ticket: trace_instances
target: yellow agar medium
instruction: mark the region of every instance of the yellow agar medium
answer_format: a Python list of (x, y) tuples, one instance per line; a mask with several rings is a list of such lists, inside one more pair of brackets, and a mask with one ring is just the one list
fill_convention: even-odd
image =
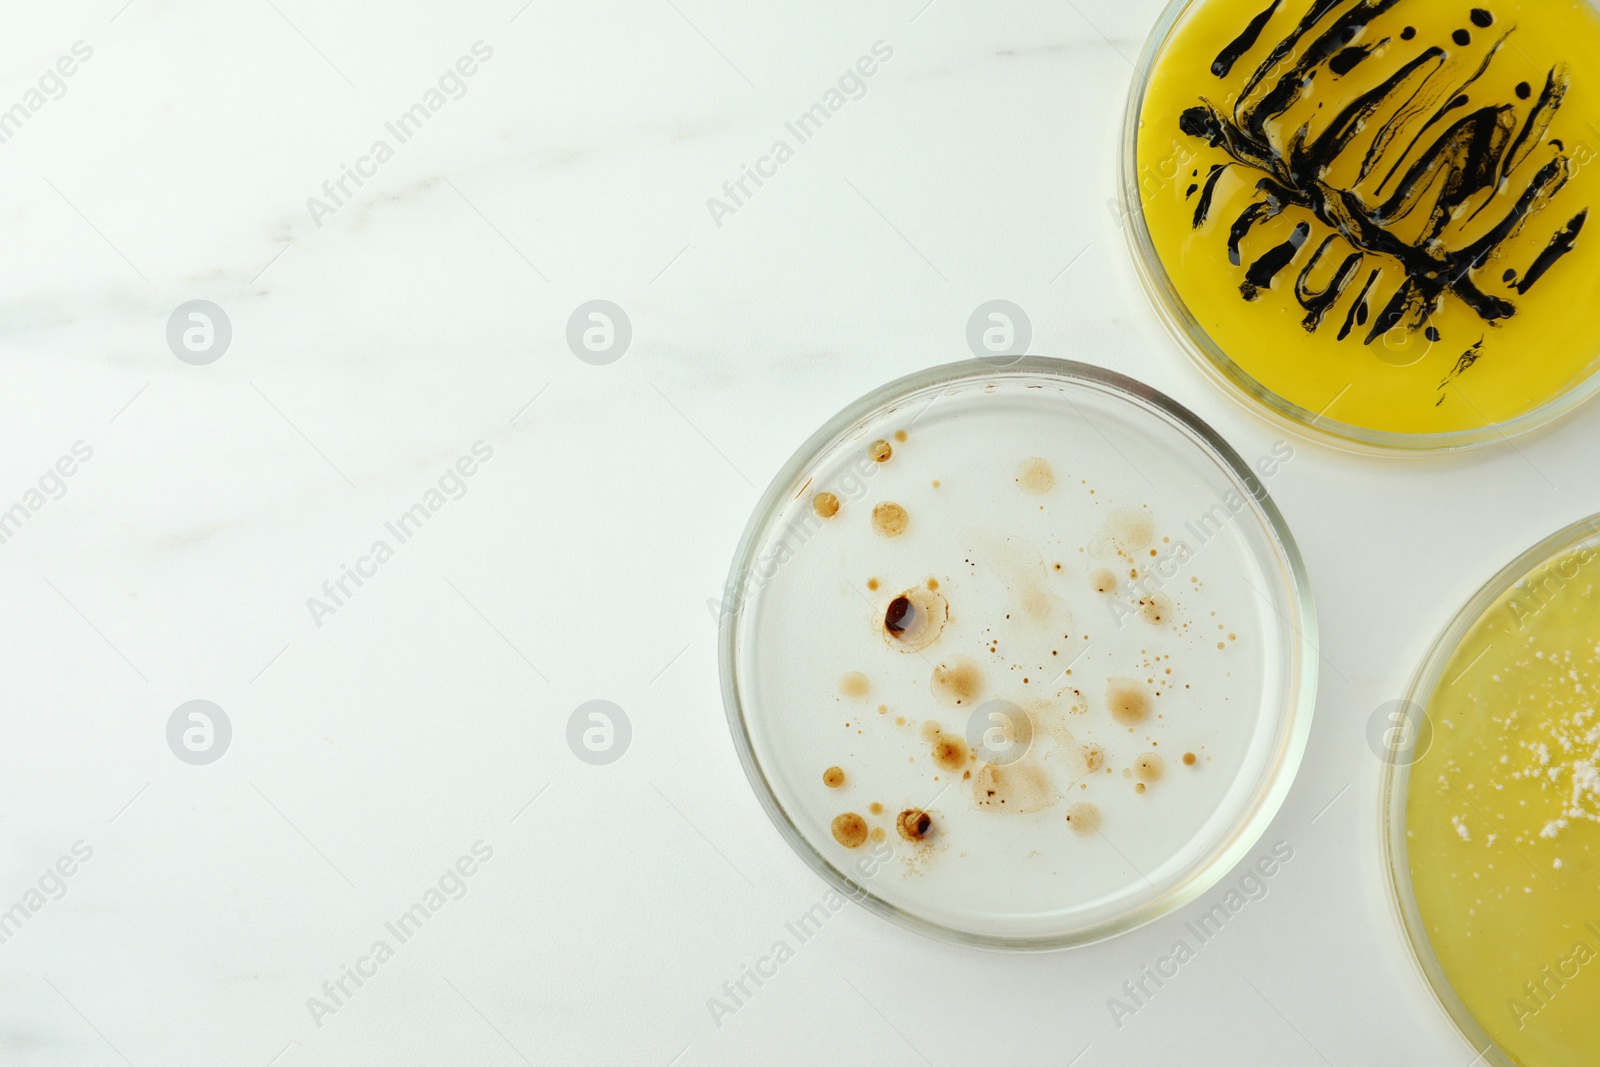
[(1556, 559), (1489, 607), (1455, 651), (1427, 708), (1433, 731), (1431, 745), (1410, 771), (1405, 820), (1410, 877), (1420, 915), (1436, 957), (1458, 997), (1502, 1050), (1528, 1067), (1566, 1067), (1593, 1063), (1600, 1036), (1600, 794), (1600, 593), (1600, 554), (1591, 548)]
[[(1208, 335), (1248, 378), (1304, 412), (1371, 431), (1407, 435), (1471, 431), (1528, 414), (1587, 380), (1600, 352), (1600, 218), (1585, 230), (1588, 208), (1600, 205), (1600, 133), (1586, 121), (1600, 112), (1600, 17), (1586, 0), (1399, 0), (1398, 4), (1317, 1), (1329, 12), (1302, 35), (1295, 32), (1313, 0), (1200, 0), (1184, 12), (1152, 67), (1137, 134), (1137, 181), (1151, 239), (1174, 289)], [(1262, 205), (1239, 241), (1239, 263), (1230, 262), (1229, 235), (1253, 205)], [(1220, 77), (1221, 59), (1268, 12), (1255, 37)], [(1343, 27), (1322, 55), (1310, 55), (1318, 39)], [(1377, 96), (1377, 107), (1352, 116), (1351, 104)], [(1377, 17), (1339, 21), (1368, 8), (1385, 8)], [(1293, 97), (1286, 108), (1267, 99), (1276, 91)], [(1306, 321), (1325, 302), (1315, 331)], [(1210, 184), (1209, 207), (1194, 224)]]

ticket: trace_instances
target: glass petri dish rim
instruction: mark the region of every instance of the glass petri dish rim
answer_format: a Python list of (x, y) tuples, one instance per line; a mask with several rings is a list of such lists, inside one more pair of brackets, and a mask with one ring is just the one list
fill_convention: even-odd
[[(1411, 881), (1405, 832), (1405, 809), (1411, 767), (1395, 757), (1400, 738), (1389, 747), (1382, 779), (1379, 830), (1391, 912), (1420, 975), (1434, 995), (1437, 1004), (1491, 1067), (1519, 1067), (1518, 1063), (1501, 1051), (1454, 991), (1438, 959), (1421, 918)], [(1425, 711), (1456, 649), (1489, 608), (1510, 589), (1547, 562), (1590, 544), (1600, 545), (1600, 512), (1576, 521), (1538, 542), (1499, 570), (1472, 595), (1435, 640), (1421, 662), (1407, 690), (1406, 701)]]
[(1262, 384), (1237, 364), (1207, 333), (1177, 291), (1151, 239), (1138, 186), (1138, 130), (1150, 72), (1180, 19), (1189, 9), (1208, 0), (1169, 0), (1140, 54), (1129, 91), (1118, 170), (1118, 191), (1123, 227), (1138, 278), (1164, 326), (1203, 373), (1236, 402), (1300, 436), (1362, 454), (1399, 455), (1460, 451), (1504, 442), (1550, 425), (1590, 401), (1600, 389), (1600, 352), (1594, 353), (1587, 377), (1567, 391), (1513, 419), (1472, 429), (1429, 434), (1413, 434), (1375, 430), (1331, 419), (1298, 405)]
[[(1146, 925), (1182, 907), (1218, 883), (1256, 843), (1282, 805), (1298, 771), (1310, 732), (1318, 680), (1317, 625), (1311, 588), (1298, 548), (1278, 508), (1252, 470), (1230, 445), (1199, 417), (1155, 388), (1113, 371), (1077, 361), (1025, 355), (1007, 363), (978, 358), (931, 367), (886, 383), (848, 405), (812, 434), (779, 470), (759, 501), (737, 545), (719, 612), (719, 666), (724, 707), (735, 748), (754, 793), (778, 831), (800, 858), (837, 892), (890, 921), (936, 940), (994, 950), (1049, 951), (1093, 944)], [(1047, 936), (986, 935), (942, 925), (887, 903), (833, 864), (810, 843), (784, 809), (755, 752), (740, 692), (737, 636), (744, 606), (745, 581), (771, 519), (793, 494), (810, 464), (867, 418), (899, 399), (931, 388), (1005, 377), (1043, 377), (1079, 382), (1113, 392), (1169, 418), (1247, 491), (1268, 528), (1295, 617), (1286, 619), (1296, 639), (1286, 653), (1290, 698), (1279, 712), (1280, 741), (1264, 788), (1255, 797), (1253, 806), (1218, 843), (1209, 862), (1185, 883), (1117, 918), (1079, 930)]]

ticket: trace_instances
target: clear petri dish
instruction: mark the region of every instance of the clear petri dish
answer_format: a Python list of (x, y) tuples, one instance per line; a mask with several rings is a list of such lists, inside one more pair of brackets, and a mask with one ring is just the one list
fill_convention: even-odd
[(837, 895), (929, 936), (991, 948), (1046, 949), (1094, 942), (1159, 918), (1213, 885), (1258, 839), (1287, 792), (1309, 732), (1316, 677), (1313, 607), (1296, 547), (1263, 484), (1294, 456), (1286, 443), (1247, 464), (1201, 420), (1157, 391), (1108, 370), (1030, 356), (1003, 368), (978, 360), (934, 368), (886, 385), (847, 407), (804, 443), (767, 489), (740, 543), (723, 598), (720, 635), (723, 694), (733, 738), (754, 791), (784, 838)]
[(1173, 0), (1159, 20), (1144, 50), (1129, 98), (1119, 176), (1127, 235), (1140, 278), (1161, 319), (1202, 369), (1236, 399), (1286, 426), (1356, 450), (1421, 451), (1464, 448), (1501, 441), (1544, 425), (1592, 397), (1600, 382), (1600, 243), (1587, 212), (1600, 204), (1600, 175), (1590, 117), (1600, 112), (1600, 16), (1591, 0), (1406, 0), (1378, 5), (1302, 0)]
[(1376, 719), (1371, 739), (1388, 764), (1383, 778), (1382, 831), (1393, 911), (1423, 977), (1446, 1012), (1487, 1063), (1499, 1067), (1562, 1067), (1591, 1064), (1600, 1041), (1600, 1018), (1594, 1013), (1590, 970), (1600, 971), (1600, 735), (1594, 695), (1600, 684), (1600, 515), (1573, 524), (1529, 549), (1492, 578), (1457, 614), (1426, 655), (1404, 700)]

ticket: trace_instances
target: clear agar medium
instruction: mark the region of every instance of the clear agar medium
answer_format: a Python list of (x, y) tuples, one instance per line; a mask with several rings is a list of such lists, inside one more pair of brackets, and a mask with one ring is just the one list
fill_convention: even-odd
[(935, 368), (887, 385), (849, 406), (814, 435), (776, 476), (745, 532), (723, 598), (720, 638), (724, 701), (738, 751), (754, 790), (785, 839), (840, 895), (926, 935), (983, 946), (1042, 949), (1089, 943), (1133, 928), (1177, 908), (1214, 884), (1255, 842), (1281, 803), (1302, 755), (1315, 697), (1314, 609), (1294, 543), (1263, 485), (1294, 453), (1286, 444), (1248, 464), (1191, 413), (1143, 384), (1085, 364), (1029, 357), (1002, 368), (978, 360)]

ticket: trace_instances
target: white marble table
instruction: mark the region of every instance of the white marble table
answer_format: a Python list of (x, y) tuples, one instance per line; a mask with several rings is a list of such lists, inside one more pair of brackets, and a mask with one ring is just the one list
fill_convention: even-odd
[[(21, 103), (0, 151), (4, 299), (0, 306), (0, 511), (23, 505), (1, 548), (0, 909), (24, 905), (0, 951), (0, 1064), (679, 1064), (1466, 1064), (1471, 1057), (1415, 976), (1385, 902), (1377, 838), (1378, 763), (1364, 732), (1457, 604), (1514, 553), (1597, 506), (1600, 412), (1591, 409), (1515, 446), (1421, 463), (1353, 459), (1304, 442), (1270, 487), (1297, 533), (1319, 596), (1324, 677), (1310, 749), (1289, 800), (1257, 852), (1286, 841), (1293, 861), (1130, 1018), (1107, 1008), (1237, 876), (1185, 911), (1116, 941), (1074, 952), (1012, 958), (929, 943), (852, 907), (838, 914), (731, 1016), (708, 1007), (825, 889), (770, 827), (739, 771), (721, 710), (709, 610), (758, 490), (813, 427), (872, 385), (966, 354), (966, 317), (983, 300), (1011, 299), (1030, 315), (1034, 351), (1102, 363), (1154, 383), (1210, 420), (1248, 458), (1270, 450), (1279, 433), (1213, 390), (1165, 337), (1138, 289), (1110, 202), (1125, 89), (1160, 0), (985, 6), (949, 0), (761, 6), (702, 0), (315, 5), (299, 0), (77, 0), (14, 10), (0, 41), (0, 110)], [(596, 698), (624, 708), (633, 736), (620, 760), (591, 766), (568, 750), (568, 717)], [(580, 361), (565, 340), (573, 309), (599, 298), (625, 309), (632, 340), (612, 363)], [(232, 727), (222, 759), (191, 765), (168, 747), (168, 720), (188, 700), (212, 701)], [(218, 305), (232, 330), (226, 351), (174, 356), (167, 321), (193, 299)], [(870, 76), (802, 141), (787, 128), (877, 48)], [(443, 881), (438, 908), (397, 937), (388, 928)]]

